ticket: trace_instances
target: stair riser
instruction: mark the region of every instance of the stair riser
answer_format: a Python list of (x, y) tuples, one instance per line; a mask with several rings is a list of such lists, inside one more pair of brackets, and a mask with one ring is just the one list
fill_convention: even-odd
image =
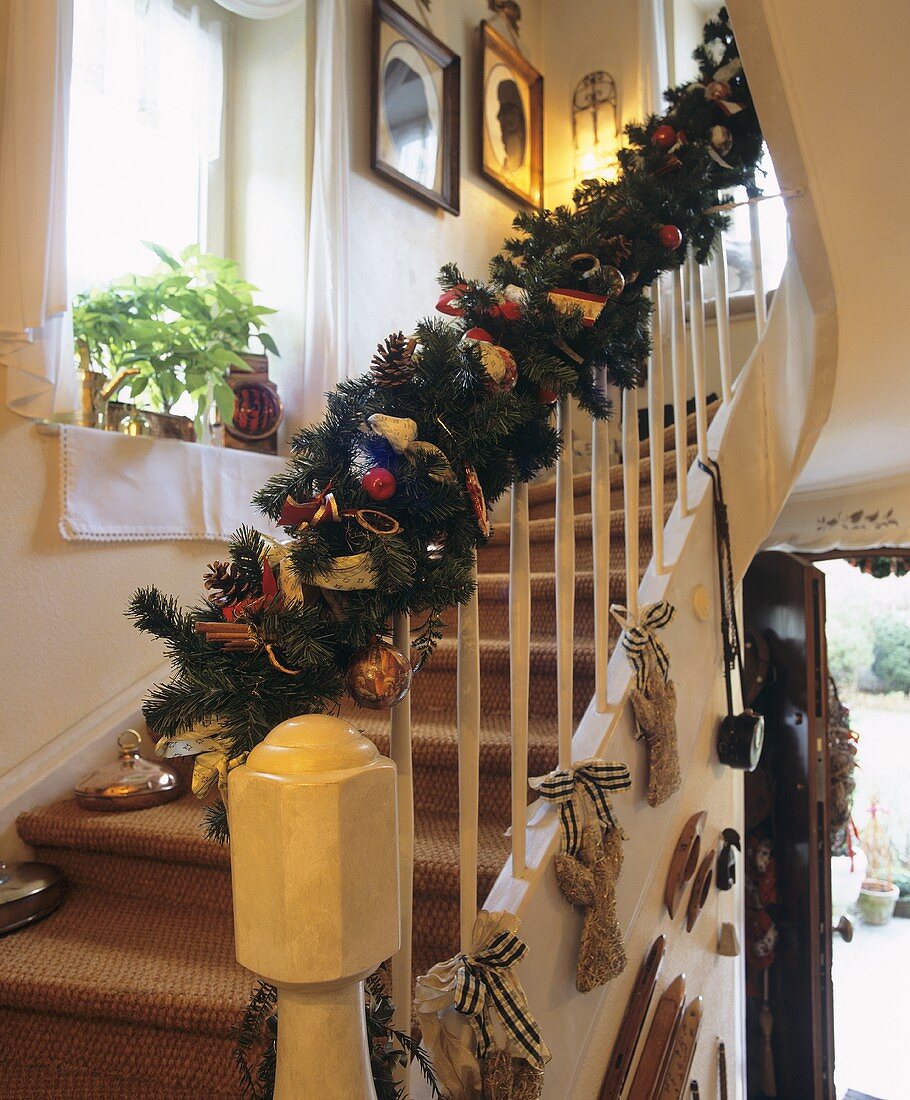
[(134, 858), (104, 852), (78, 851), (57, 846), (35, 847), (35, 859), (56, 865), (64, 871), (70, 887), (82, 887), (123, 897), (155, 900), (164, 904), (192, 907), (229, 915), (232, 911), (230, 872), (228, 867), (218, 868)]
[[(623, 511), (623, 472), (621, 466), (611, 468), (611, 509)], [(531, 519), (547, 518), (554, 516), (554, 498), (549, 494), (542, 499), (529, 501), (529, 515)], [(666, 459), (664, 483), (664, 498), (672, 503), (676, 498), (675, 465), (671, 455), (667, 455)], [(575, 514), (590, 513), (592, 509), (590, 486), (580, 487), (576, 487), (573, 494)], [(639, 484), (639, 495), (643, 502), (649, 500), (650, 488), (650, 462), (643, 462), (640, 467)], [(691, 457), (696, 454), (693, 447)]]
[(36, 1100), (58, 1098), (76, 1100), (160, 1100), (165, 1097), (204, 1097), (208, 1100), (235, 1100), (241, 1093), (241, 1082), (233, 1059), (234, 1039), (176, 1030), (162, 1031), (143, 1025), (88, 1018), (75, 1011), (66, 1017), (41, 1012), (0, 1009), (0, 1032), (3, 1036), (3, 1077), (0, 1092), (8, 1100)]
[[(442, 717), (455, 722), (457, 696), (454, 669), (449, 661), (435, 661), (431, 659), (424, 670), (415, 678), (411, 696), (413, 717), (418, 720), (421, 716), (438, 719)], [(555, 657), (531, 654), (529, 713), (536, 716), (556, 716), (557, 702), (555, 686), (556, 665)], [(510, 687), (508, 661), (498, 659), (494, 662), (481, 660), (481, 705), (483, 714), (509, 714)], [(594, 691), (593, 659), (586, 654), (581, 658), (576, 656), (573, 690), (574, 700), (574, 720), (578, 721), (589, 703)]]
[[(493, 542), (478, 553), (478, 573), (508, 573), (510, 568), (510, 550), (508, 539), (501, 542)], [(555, 540), (551, 537), (532, 541), (529, 545), (531, 571), (543, 573), (555, 572)], [(575, 550), (575, 565), (577, 571), (589, 571), (593, 569), (593, 543), (589, 528), (583, 533), (576, 533)], [(623, 536), (621, 531), (611, 531), (611, 548), (610, 561), (611, 571), (616, 572), (624, 570)], [(640, 531), (640, 544), (639, 563), (642, 571), (650, 561), (652, 551), (650, 527), (643, 525)]]
[[(495, 591), (483, 591), (479, 609), (481, 637), (492, 639), (507, 639), (509, 635), (509, 598), (507, 589), (505, 585)], [(537, 591), (532, 588), (531, 605), (531, 634), (533, 639), (555, 641), (556, 623), (556, 607), (554, 586), (551, 582), (547, 585), (536, 585)], [(593, 583), (590, 577), (577, 578), (575, 590), (574, 628), (573, 635), (577, 642), (593, 643), (594, 630)], [(612, 576), (610, 587), (610, 603), (625, 604), (625, 585), (623, 576)], [(619, 636), (617, 628), (613, 636)]]

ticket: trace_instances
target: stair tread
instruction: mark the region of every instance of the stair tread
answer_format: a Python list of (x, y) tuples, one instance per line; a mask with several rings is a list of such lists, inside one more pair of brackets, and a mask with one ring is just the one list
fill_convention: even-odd
[(226, 1036), (237, 1026), (255, 977), (234, 961), (233, 925), (229, 914), (214, 914), (207, 909), (158, 907), (153, 899), (131, 899), (78, 888), (71, 891), (61, 907), (49, 917), (0, 940), (0, 1003), (3, 1007), (119, 1021), (137, 1020), (146, 1026)]
[(228, 867), (230, 860), (228, 847), (206, 840), (202, 827), (202, 806), (195, 796), (189, 794), (159, 807), (125, 813), (107, 813), (86, 811), (69, 798), (19, 816), (16, 827), (25, 842), (34, 846), (86, 849), (144, 859), (153, 859), (215, 867)]
[[(556, 523), (555, 516), (530, 518), (528, 522), (530, 542), (552, 540)], [(593, 514), (589, 511), (581, 511), (576, 507), (574, 514), (574, 523), (576, 535), (589, 535), (593, 527)], [(510, 526), (508, 522), (500, 522), (495, 525), (491, 537), (485, 546), (493, 546), (510, 540)], [(610, 516), (611, 533), (622, 532), (625, 522), (625, 512), (621, 509), (611, 509)], [(639, 506), (639, 525), (643, 527), (650, 524), (652, 507), (647, 503)], [(668, 516), (672, 508), (674, 501), (665, 502), (665, 511)], [(480, 557), (483, 553), (483, 547), (479, 552)]]

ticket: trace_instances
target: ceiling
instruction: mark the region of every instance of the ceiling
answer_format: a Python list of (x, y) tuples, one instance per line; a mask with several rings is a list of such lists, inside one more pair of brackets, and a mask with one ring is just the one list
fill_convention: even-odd
[(905, 0), (879, 0), (872, 6), (845, 0), (763, 0), (829, 258), (837, 300), (839, 332), (839, 358), (831, 415), (796, 486), (796, 492), (879, 481), (910, 472), (910, 139), (904, 84), (910, 28), (910, 4)]

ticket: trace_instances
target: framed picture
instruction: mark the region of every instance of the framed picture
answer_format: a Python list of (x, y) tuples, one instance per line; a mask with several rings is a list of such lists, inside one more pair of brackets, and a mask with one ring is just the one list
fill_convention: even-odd
[(543, 77), (512, 45), (484, 20), (482, 27), (482, 86), (481, 165), (483, 175), (530, 206), (538, 208), (543, 207)]
[(460, 135), (460, 58), (390, 0), (373, 0), (373, 37), (372, 168), (379, 174), (424, 201), (458, 215), (459, 211)]

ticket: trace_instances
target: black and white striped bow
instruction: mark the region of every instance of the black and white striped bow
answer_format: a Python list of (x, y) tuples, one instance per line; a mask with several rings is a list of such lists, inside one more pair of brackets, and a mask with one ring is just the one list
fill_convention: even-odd
[(631, 774), (626, 764), (593, 758), (578, 762), (568, 769), (554, 771), (546, 775), (529, 780), (529, 784), (546, 801), (559, 805), (566, 853), (577, 854), (581, 838), (581, 826), (578, 801), (579, 790), (587, 795), (602, 826), (619, 829), (625, 840), (625, 835), (618, 822), (608, 792), (627, 789), (631, 786)]
[(459, 959), (454, 988), (454, 1008), (469, 1019), (477, 1039), (477, 1056), (482, 1059), (492, 1044), (489, 1015), (495, 1013), (506, 1032), (529, 1063), (540, 1069), (549, 1055), (536, 1022), (530, 1012), (526, 997), (512, 969), (527, 953), (527, 945), (511, 931), (501, 931), (470, 954), (462, 954)]
[(670, 624), (675, 614), (675, 608), (665, 600), (642, 607), (637, 617), (630, 616), (625, 607), (615, 605), (610, 608), (611, 613), (623, 630), (622, 645), (636, 672), (636, 683), (640, 692), (645, 690), (649, 657), (653, 659), (664, 680), (668, 679), (670, 662), (668, 652), (654, 632)]

